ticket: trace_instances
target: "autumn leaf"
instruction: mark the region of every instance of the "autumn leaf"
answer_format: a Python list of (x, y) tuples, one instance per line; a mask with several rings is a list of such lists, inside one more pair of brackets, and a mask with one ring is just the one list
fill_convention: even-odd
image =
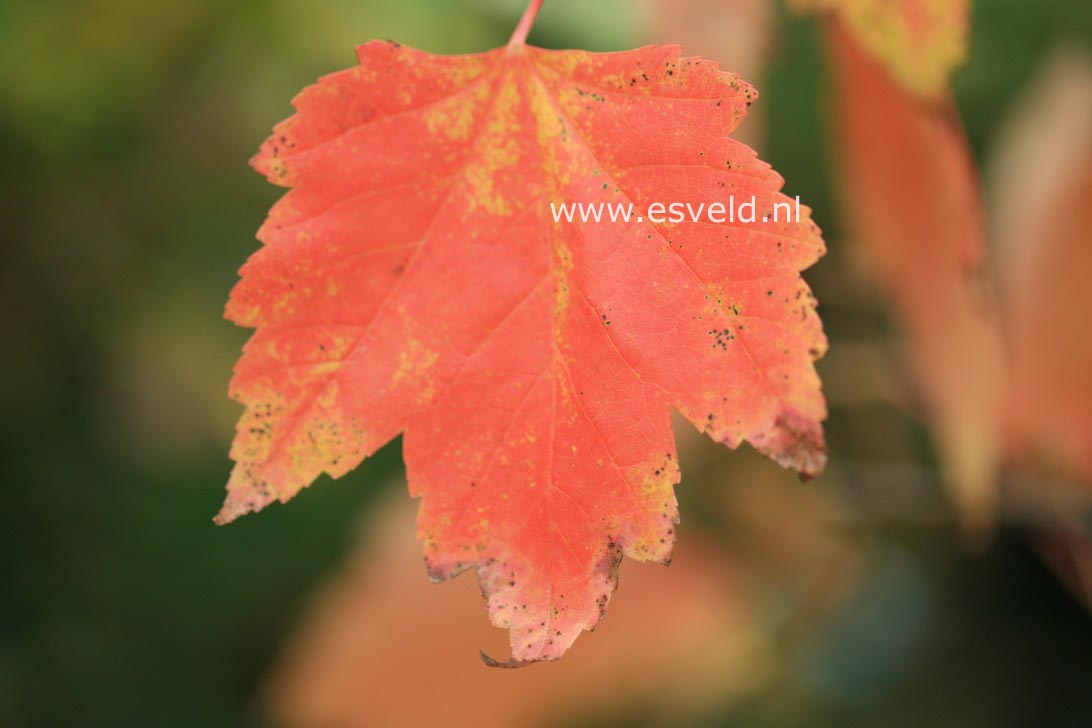
[(760, 217), (782, 201), (782, 179), (730, 136), (756, 95), (737, 75), (667, 45), (609, 54), (536, 49), (524, 42), (540, 2), (533, 2), (508, 47), (477, 55), (439, 57), (385, 41), (359, 47), (359, 66), (324, 78), (295, 99), (297, 114), (278, 126), (252, 163), (274, 183), (291, 187), (258, 233), (265, 246), (246, 263), (227, 307), (227, 318), (256, 330), (236, 368), (230, 393), (246, 406), (231, 453), (236, 462), (218, 523), (290, 498), (324, 472), (339, 478), (401, 432), (411, 494), (422, 499), (417, 525), (430, 575), (439, 580), (475, 566), (494, 624), (511, 629), (512, 664), (560, 657), (582, 630), (594, 628), (611, 596), (621, 556), (664, 563), (670, 560), (678, 516), (673, 488), (680, 476), (668, 415), (672, 407), (715, 439), (733, 447), (746, 440), (767, 455), (809, 477), (824, 467), (824, 405), (813, 363), (826, 345), (811, 293), (798, 274), (825, 250), (818, 230), (805, 213), (801, 221), (746, 224), (553, 221), (551, 203), (630, 203), (645, 211), (653, 201), (701, 203), (754, 196)]
[(1007, 460), (1016, 476), (1012, 478), (1014, 497), (1036, 502), (1040, 510), (1054, 520), (1052, 527), (1039, 529), (1034, 538), (1038, 552), (1063, 584), (1092, 611), (1092, 540), (1087, 519), (1092, 482), (1092, 387), (1086, 370), (1092, 358), (1092, 331), (1087, 322), (1092, 297), (1087, 278), (1092, 266), (1092, 86), (1092, 57), (1083, 49), (1063, 46), (1055, 50), (1027, 85), (995, 137), (988, 170), (992, 225), (1001, 279), (1010, 365), (1004, 393), (1002, 427)]
[(977, 173), (957, 112), (949, 97), (931, 103), (908, 92), (869, 54), (840, 20), (831, 18), (827, 26), (837, 94), (835, 113), (844, 217), (858, 257), (890, 305), (902, 333), (921, 404), (932, 427), (946, 482), (951, 486), (969, 530), (978, 530), (990, 520), (994, 505), (999, 448), (997, 421), (1004, 368), (1000, 328), (985, 267), (986, 245)]
[[(788, 671), (806, 643), (792, 637), (801, 627), (813, 631), (838, 616), (867, 583), (867, 571), (850, 530), (830, 527), (845, 514), (828, 496), (840, 483), (837, 473), (823, 477), (827, 488), (805, 488), (752, 452), (732, 453), (688, 434), (687, 469), (703, 472), (703, 482), (731, 482), (733, 487), (702, 492), (701, 502), (709, 529), (689, 528), (680, 533), (676, 561), (670, 570), (639, 563), (627, 568), (610, 615), (588, 639), (547, 670), (504, 672), (465, 670), (467, 656), (477, 649), (503, 650), (503, 635), (488, 624), (475, 583), (460, 578), (435, 587), (419, 576), (420, 553), (412, 535), (413, 509), (407, 499), (386, 496), (372, 507), (346, 563), (320, 591), (290, 637), (263, 688), (261, 698), (276, 725), (339, 728), (402, 725), (443, 727), (558, 726), (590, 714), (607, 723), (630, 725), (638, 714), (640, 725), (673, 726), (705, 724), (700, 719), (769, 690)], [(785, 604), (784, 594), (794, 595), (775, 619), (769, 619), (769, 603)], [(422, 685), (428, 685), (429, 700), (420, 700)]]
[(991, 167), (993, 228), (996, 236), (1011, 364), (1004, 400), (1004, 428), (1008, 453), (1014, 462), (1092, 484), (1092, 387), (1088, 375), (1088, 362), (1092, 360), (1092, 329), (1087, 322), (1092, 295), (1087, 279), (1092, 267), (1092, 102), (1092, 59), (1085, 51), (1058, 50), (1031, 84), (1003, 127)]
[[(740, 573), (741, 568), (714, 546), (689, 533), (680, 536), (679, 561), (670, 571), (641, 564), (626, 572), (618, 605), (596, 634), (549, 671), (505, 673), (464, 669), (477, 649), (503, 649), (502, 638), (481, 610), (481, 597), (472, 581), (460, 578), (437, 589), (419, 574), (420, 551), (413, 538), (414, 511), (409, 501), (386, 499), (376, 508), (348, 562), (322, 591), (283, 653), (263, 693), (276, 724), (341, 728), (402, 725), (444, 727), (552, 726), (592, 710), (623, 714), (639, 699), (665, 718), (657, 723), (671, 724), (721, 704), (726, 693), (739, 693), (761, 681), (772, 658), (772, 645), (756, 637), (755, 614)], [(428, 686), (429, 700), (421, 699), (422, 685)]]
[(793, 5), (800, 9), (831, 11), (835, 14), (862, 51), (880, 64), (903, 89), (920, 98), (936, 101), (947, 96), (951, 73), (967, 58), (970, 17), (970, 0), (793, 0)]

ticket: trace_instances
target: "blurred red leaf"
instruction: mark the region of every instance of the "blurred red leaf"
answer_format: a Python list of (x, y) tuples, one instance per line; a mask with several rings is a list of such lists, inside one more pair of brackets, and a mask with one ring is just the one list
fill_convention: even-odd
[(298, 113), (278, 126), (253, 162), (256, 169), (291, 190), (274, 208), (258, 236), (266, 245), (247, 262), (226, 310), (231, 321), (257, 328), (236, 369), (230, 394), (247, 406), (231, 453), (236, 461), (219, 523), (292, 497), (323, 472), (340, 476), (402, 432), (411, 494), (423, 498), (418, 525), (430, 573), (438, 580), (476, 566), (494, 624), (511, 628), (513, 663), (560, 657), (582, 631), (596, 625), (610, 597), (621, 556), (666, 563), (671, 557), (677, 511), (672, 487), (680, 478), (668, 415), (672, 406), (717, 440), (735, 448), (743, 439), (782, 464), (814, 476), (826, 461), (820, 422), (826, 411), (813, 363), (827, 347), (811, 294), (798, 274), (823, 254), (823, 243), (812, 221), (747, 225), (552, 222), (550, 202), (634, 203), (640, 212), (655, 200), (698, 203), (755, 196), (760, 217), (783, 197), (780, 177), (730, 136), (756, 95), (750, 86), (706, 59), (681, 57), (678, 47), (656, 46), (615, 54), (544, 51), (522, 44), (537, 4), (533, 4), (509, 47), (478, 55), (439, 57), (383, 41), (361, 46), (359, 67), (326, 77), (294, 100)]
[(728, 693), (743, 691), (763, 674), (763, 648), (754, 636), (733, 565), (708, 546), (683, 537), (678, 545), (683, 556), (669, 571), (642, 564), (628, 570), (620, 585), (625, 598), (612, 611), (612, 618), (597, 630), (596, 639), (583, 643), (561, 662), (533, 670), (505, 672), (466, 669), (476, 649), (503, 650), (503, 637), (481, 613), (481, 596), (472, 580), (460, 579), (436, 588), (419, 574), (420, 552), (412, 536), (413, 510), (408, 502), (388, 502), (372, 515), (373, 533), (360, 543), (348, 567), (323, 592), (266, 689), (266, 699), (274, 715), (285, 725), (349, 728), (371, 726), (554, 726), (571, 714), (620, 713), (643, 696), (642, 708), (678, 718), (682, 711), (700, 712)]
[(841, 21), (830, 20), (829, 44), (838, 91), (836, 123), (843, 183), (843, 207), (850, 234), (876, 283), (889, 302), (906, 337), (908, 353), (924, 406), (929, 413), (946, 476), (961, 504), (967, 526), (980, 526), (992, 517), (998, 451), (997, 420), (1004, 365), (998, 320), (984, 268), (985, 244), (977, 175), (955, 107), (950, 100), (926, 101), (907, 91), (867, 52)]
[(1002, 278), (1011, 366), (1004, 408), (1007, 444), (1013, 458), (1092, 483), (1092, 381), (1087, 370), (1092, 359), (1092, 287), (1088, 284), (1092, 268), (1092, 61), (1085, 52), (1057, 52), (1012, 115), (1001, 135), (992, 171), (994, 217)]

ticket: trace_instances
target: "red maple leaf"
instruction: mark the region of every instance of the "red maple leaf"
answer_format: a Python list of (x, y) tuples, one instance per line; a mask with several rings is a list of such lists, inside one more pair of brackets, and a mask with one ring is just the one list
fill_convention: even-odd
[(678, 47), (662, 46), (610, 54), (536, 49), (523, 42), (541, 1), (535, 1), (507, 47), (477, 55), (438, 57), (385, 41), (359, 47), (359, 66), (324, 78), (295, 99), (296, 115), (279, 125), (253, 161), (254, 168), (292, 190), (275, 205), (258, 236), (266, 245), (246, 263), (227, 308), (227, 318), (256, 330), (236, 368), (230, 394), (246, 405), (231, 455), (237, 461), (218, 523), (292, 497), (323, 472), (340, 477), (401, 432), (411, 494), (422, 498), (418, 521), (429, 573), (438, 580), (475, 566), (495, 625), (511, 628), (512, 664), (560, 657), (581, 631), (594, 627), (609, 600), (621, 556), (667, 563), (678, 517), (673, 487), (680, 477), (668, 413), (672, 406), (714, 438), (734, 448), (743, 440), (808, 477), (822, 469), (824, 404), (813, 364), (827, 346), (809, 289), (798, 275), (825, 250), (818, 230), (805, 213), (801, 221), (747, 225), (698, 222), (554, 223), (550, 203), (706, 203), (754, 197), (759, 217), (783, 201), (781, 178), (730, 136), (756, 95), (750, 86), (706, 59), (682, 57)]

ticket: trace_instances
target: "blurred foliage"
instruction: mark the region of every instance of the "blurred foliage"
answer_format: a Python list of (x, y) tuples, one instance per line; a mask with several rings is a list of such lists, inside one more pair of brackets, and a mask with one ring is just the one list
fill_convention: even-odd
[[(384, 36), (436, 52), (470, 52), (504, 44), (523, 5), (518, 0), (272, 1), (7, 0), (0, 8), (0, 199), (5, 241), (0, 272), (0, 393), (5, 497), (0, 522), (5, 538), (0, 564), (0, 724), (8, 726), (261, 726), (256, 690), (316, 584), (348, 551), (357, 517), (401, 468), (397, 442), (339, 482), (324, 481), (292, 503), (221, 530), (211, 526), (230, 464), (226, 452), (238, 408), (224, 396), (232, 364), (246, 335), (219, 317), (237, 267), (255, 248), (253, 233), (277, 193), (244, 165), (271, 124), (287, 114), (290, 95), (317, 76), (352, 63), (355, 43)], [(804, 620), (787, 647), (791, 667), (767, 688), (702, 723), (711, 726), (820, 725), (1086, 726), (1092, 715), (1092, 622), (1036, 556), (1025, 532), (1006, 528), (979, 554), (961, 543), (939, 486), (927, 436), (892, 404), (834, 404), (828, 435), (835, 458), (856, 464), (815, 485), (853, 516), (832, 525), (859, 550), (865, 566), (859, 593), (829, 619)], [(832, 242), (832, 253), (812, 273), (834, 348), (886, 332), (886, 321), (866, 294), (845, 290), (830, 186), (825, 86), (815, 20), (785, 16), (760, 91), (769, 129), (765, 156), (811, 206)], [(1001, 115), (1048, 50), (1064, 39), (1092, 49), (1092, 4), (1067, 0), (982, 0), (976, 4), (972, 60), (957, 75), (957, 95), (976, 154), (983, 155)], [(648, 40), (632, 3), (550, 0), (531, 41), (543, 46), (618, 49)], [(685, 518), (698, 525), (704, 478), (688, 472), (681, 489)], [(892, 487), (904, 508), (891, 511), (873, 507), (883, 489)], [(789, 594), (766, 615), (775, 622), (796, 603)], [(731, 523), (710, 530), (731, 542)], [(470, 654), (466, 670), (482, 669)]]

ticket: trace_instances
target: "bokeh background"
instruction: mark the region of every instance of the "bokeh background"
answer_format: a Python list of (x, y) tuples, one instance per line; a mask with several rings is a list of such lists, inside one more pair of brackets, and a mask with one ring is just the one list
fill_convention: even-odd
[[(749, 452), (722, 452), (681, 427), (683, 542), (671, 570), (627, 563), (606, 621), (562, 662), (504, 674), (482, 666), (477, 647), (503, 654), (504, 634), (490, 628), (470, 576), (432, 587), (418, 564), (397, 441), (341, 481), (323, 480), (293, 501), (221, 529), (212, 525), (229, 469), (227, 450), (240, 409), (225, 394), (233, 361), (247, 335), (220, 318), (236, 269), (257, 246), (252, 235), (279, 192), (245, 166), (272, 124), (290, 113), (290, 96), (320, 75), (352, 64), (355, 44), (377, 36), (442, 53), (473, 52), (504, 44), (523, 7), (521, 0), (259, 1), (9, 0), (0, 5), (0, 311), (3, 496), (0, 507), (0, 726), (299, 726), (305, 728), (380, 725), (787, 726), (1086, 726), (1092, 724), (1092, 620), (1088, 612), (1089, 563), (1032, 495), (1002, 502), (992, 531), (971, 533), (944, 484), (928, 422), (916, 408), (883, 294), (861, 284), (844, 247), (832, 146), (829, 84), (820, 23), (774, 3), (754, 14), (706, 15), (716, 3), (548, 0), (531, 39), (539, 46), (614, 50), (675, 39), (744, 70), (762, 94), (744, 133), (814, 210), (832, 253), (810, 272), (833, 349), (821, 367), (830, 400), (831, 472), (806, 486)], [(1005, 128), (1058, 50), (1092, 55), (1092, 4), (1067, 0), (981, 0), (975, 4), (971, 57), (954, 77), (955, 98), (977, 163), (989, 170)], [(1066, 513), (1066, 535), (1088, 533), (1087, 499)], [(1019, 483), (1034, 495), (1038, 475), (1022, 472)]]

